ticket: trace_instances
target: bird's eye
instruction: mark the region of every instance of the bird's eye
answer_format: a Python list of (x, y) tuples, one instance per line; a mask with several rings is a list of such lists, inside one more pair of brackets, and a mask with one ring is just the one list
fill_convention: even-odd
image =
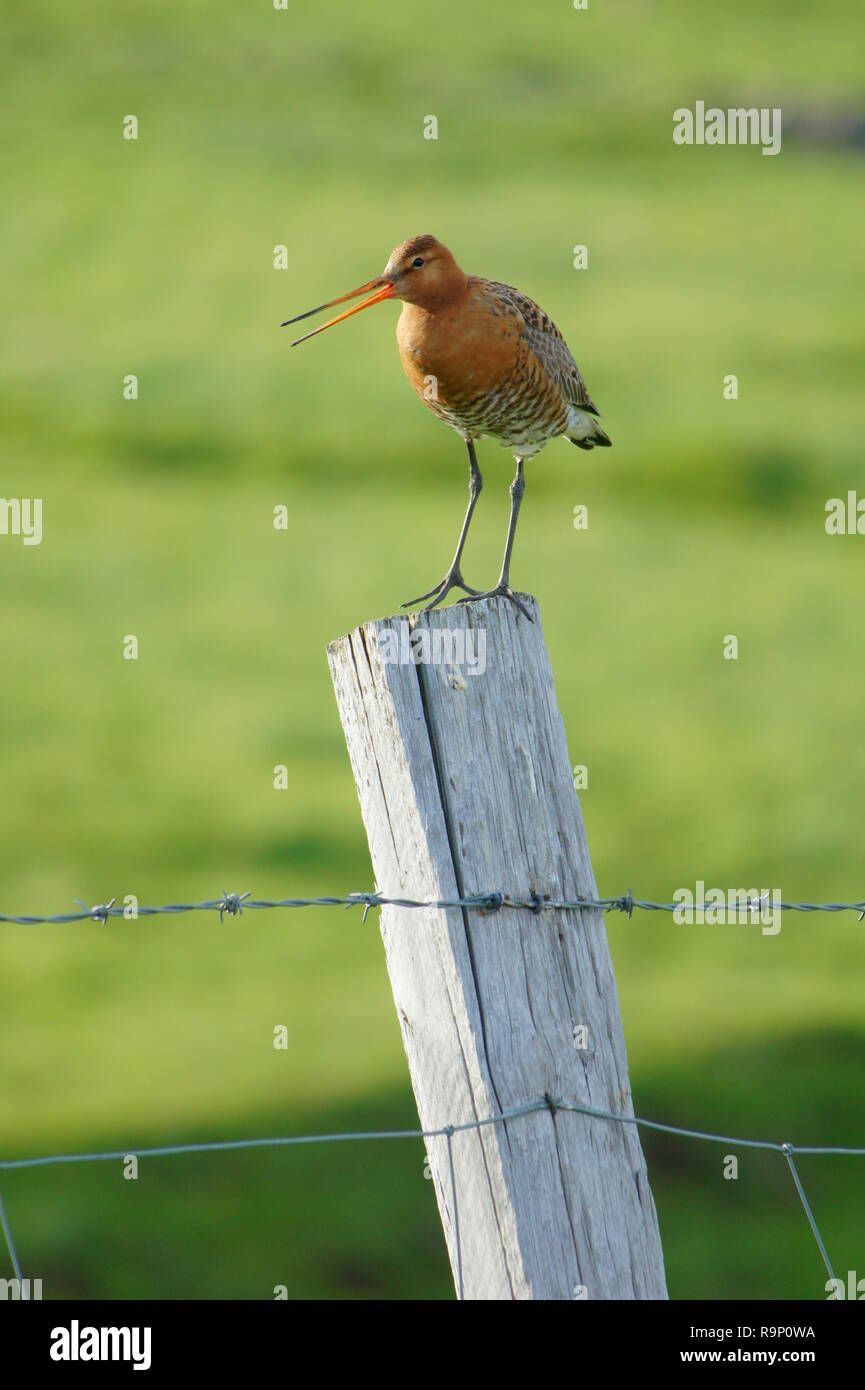
[(423, 258), (419, 257), (416, 257), (412, 264), (414, 268), (418, 268), (422, 267), (424, 263)]

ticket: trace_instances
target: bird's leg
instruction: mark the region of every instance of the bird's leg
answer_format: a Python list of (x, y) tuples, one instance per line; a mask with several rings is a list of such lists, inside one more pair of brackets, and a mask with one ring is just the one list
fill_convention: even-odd
[(478, 592), (466, 584), (462, 577), (460, 568), (461, 558), (474, 508), (482, 487), (482, 476), (479, 469), (472, 440), (466, 440), (470, 466), (469, 501), (454, 558), (446, 575), (432, 590), (401, 605), (403, 607), (410, 607), (431, 598), (424, 611), (428, 611), (441, 602), (452, 588), (457, 587), (463, 589), (468, 596), (475, 596)]
[[(525, 491), (524, 462), (523, 457), (517, 457), (517, 467), (515, 476), (509, 488), (511, 499), (511, 511), (502, 568), (498, 583), (494, 589), (468, 596), (478, 598), (501, 596), (508, 597), (529, 620), (533, 621), (531, 614), (510, 587), (509, 576), (510, 563), (518, 516), (523, 495)], [(460, 599), (461, 603), (469, 599)]]

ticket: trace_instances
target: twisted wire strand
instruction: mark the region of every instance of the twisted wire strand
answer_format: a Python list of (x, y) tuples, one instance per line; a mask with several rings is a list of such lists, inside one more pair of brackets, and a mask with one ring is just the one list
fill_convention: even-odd
[[(196, 902), (124, 907), (114, 898), (103, 904), (89, 906), (77, 899), (79, 911), (54, 914), (0, 914), (0, 922), (23, 925), (64, 924), (90, 920), (104, 924), (112, 917), (133, 920), (138, 917), (184, 914), (201, 911), (218, 913), (220, 918), (240, 916), (246, 910), (297, 909), (312, 907), (364, 907), (363, 921), (372, 908), (391, 906), (407, 909), (447, 910), (462, 909), (494, 913), (501, 910), (562, 911), (600, 910), (604, 912), (619, 911), (631, 918), (634, 911), (656, 912), (699, 911), (700, 906), (632, 897), (631, 889), (617, 897), (568, 899), (535, 893), (517, 898), (499, 891), (450, 898), (422, 900), (388, 896), (375, 891), (356, 892), (343, 896), (300, 897), (277, 899), (253, 899), (248, 891), (243, 894), (223, 892), (222, 898)], [(780, 900), (770, 906), (783, 911), (834, 913), (856, 912), (861, 922), (865, 916), (865, 901), (814, 902)], [(760, 896), (738, 901), (732, 910), (738, 914), (763, 912), (770, 905), (767, 899)], [(703, 911), (726, 910), (705, 902)]]

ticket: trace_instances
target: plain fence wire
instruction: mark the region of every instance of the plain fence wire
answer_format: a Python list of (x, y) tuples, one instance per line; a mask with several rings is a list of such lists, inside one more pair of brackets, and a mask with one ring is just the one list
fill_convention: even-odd
[[(830, 1278), (834, 1279), (831, 1263), (793, 1159), (793, 1153), (865, 1156), (865, 1148), (834, 1146), (800, 1146), (787, 1142), (747, 1139), (695, 1130), (633, 1116), (626, 1116), (545, 1096), (542, 1100), (481, 1119), (447, 1125), (439, 1129), (381, 1130), (180, 1144), (157, 1147), (0, 1160), (0, 1171), (58, 1165), (198, 1153), (336, 1142), (445, 1138), (447, 1143), (457, 1255), (457, 1294), (463, 1298), (463, 1277), (453, 1140), (456, 1134), (510, 1121), (543, 1110), (571, 1113), (622, 1124), (631, 1124), (699, 1141), (777, 1151), (785, 1156), (801, 1203)], [(582, 910), (621, 911), (631, 918), (634, 910), (672, 912), (683, 909), (683, 904), (634, 898), (630, 889), (622, 897), (563, 899), (537, 893), (518, 899), (498, 891), (449, 899), (421, 900), (388, 897), (376, 891), (334, 896), (265, 900), (223, 890), (221, 899), (158, 906), (116, 905), (116, 899), (91, 907), (76, 899), (79, 912), (59, 914), (0, 914), (0, 922), (26, 925), (71, 923), (89, 920), (105, 923), (112, 917), (132, 918), (204, 911), (218, 912), (221, 922), (225, 915), (238, 916), (245, 910), (343, 906), (364, 908), (363, 921), (372, 907), (392, 906), (409, 909), (465, 909), (492, 913), (506, 909), (531, 910), (536, 913), (552, 910)], [(865, 916), (865, 901), (822, 903), (783, 901), (771, 903), (774, 909), (805, 912), (856, 912), (861, 922)], [(21, 1268), (4, 1204), (0, 1194), (0, 1220), (15, 1277), (23, 1288)], [(759, 919), (768, 904), (763, 896), (747, 899), (735, 908)]]
[(22, 1282), (22, 1273), (21, 1268), (2, 1196), (0, 1192), (0, 1220), (15, 1278)]
[[(445, 1138), (447, 1142), (457, 1254), (457, 1289), (459, 1298), (463, 1298), (463, 1278), (455, 1170), (453, 1158), (453, 1137), (458, 1134), (514, 1120), (544, 1110), (574, 1114), (621, 1124), (629, 1124), (699, 1141), (775, 1151), (783, 1154), (791, 1172), (797, 1192), (830, 1278), (835, 1278), (829, 1257), (793, 1159), (793, 1153), (865, 1156), (865, 1147), (795, 1145), (790, 1142), (745, 1138), (689, 1129), (635, 1116), (624, 1116), (600, 1109), (546, 1097), (536, 1102), (507, 1110), (499, 1114), (429, 1130), (420, 1129), (365, 1131), (194, 1143), (88, 1153), (60, 1154), (18, 1159), (0, 1159), (0, 1170), (26, 1169), (57, 1164), (84, 1163), (209, 1152), (339, 1142)], [(21, 1282), (22, 1275), (7, 1216), (0, 1197), (0, 1217), (15, 1276)]]

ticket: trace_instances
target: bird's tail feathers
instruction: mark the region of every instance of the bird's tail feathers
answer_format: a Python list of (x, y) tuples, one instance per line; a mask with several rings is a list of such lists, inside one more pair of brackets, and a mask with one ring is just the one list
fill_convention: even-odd
[(612, 440), (596, 421), (592, 419), (592, 433), (580, 438), (576, 438), (570, 435), (568, 437), (573, 444), (585, 450), (592, 450), (595, 446), (606, 447), (612, 447)]

